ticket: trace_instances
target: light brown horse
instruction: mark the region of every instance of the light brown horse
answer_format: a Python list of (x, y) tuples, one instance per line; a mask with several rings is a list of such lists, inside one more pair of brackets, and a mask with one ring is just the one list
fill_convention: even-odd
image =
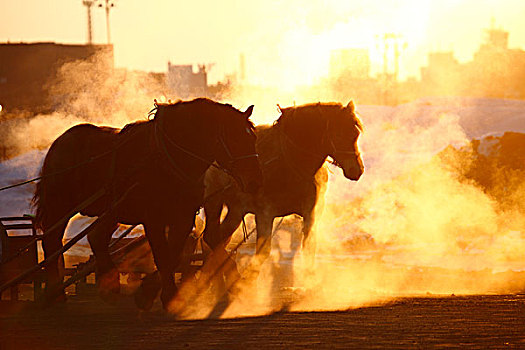
[[(345, 107), (335, 103), (324, 103), (310, 104), (282, 109), (282, 114), (273, 126), (260, 126), (256, 127), (257, 141), (257, 150), (263, 174), (263, 188), (256, 195), (242, 193), (231, 177), (213, 168), (209, 169), (206, 174), (206, 192), (209, 197), (204, 206), (206, 217), (206, 227), (204, 231), (204, 240), (221, 258), (211, 264), (223, 264), (225, 259), (224, 248), (247, 213), (255, 214), (257, 234), (256, 257), (253, 265), (256, 275), (260, 266), (269, 255), (271, 248), (270, 242), (274, 218), (294, 214), (300, 215), (303, 219), (303, 246), (312, 257), (315, 250), (315, 235), (310, 234), (315, 221), (316, 211), (321, 209), (323, 205), (317, 205), (323, 198), (328, 177), (326, 169), (323, 165), (328, 156), (332, 157), (336, 164), (342, 168), (344, 177), (357, 182), (364, 170), (363, 164), (358, 148), (357, 141), (362, 129), (361, 123), (355, 113), (355, 108), (352, 101)], [(220, 222), (223, 206), (227, 206), (227, 216)]]
[[(174, 269), (178, 265), (182, 249), (194, 223), (196, 212), (204, 201), (204, 173), (215, 160), (219, 165), (234, 176), (242, 188), (250, 192), (256, 191), (262, 182), (261, 171), (257, 159), (253, 124), (249, 120), (253, 106), (242, 112), (226, 104), (222, 104), (206, 99), (198, 99), (191, 101), (158, 105), (153, 120), (129, 124), (122, 130), (85, 124), (72, 127), (54, 141), (46, 156), (34, 199), (37, 223), (47, 236), (42, 243), (46, 257), (62, 247), (62, 240), (65, 228), (74, 208), (101, 189), (106, 189), (103, 196), (78, 211), (87, 216), (102, 216), (95, 230), (87, 236), (95, 255), (101, 292), (119, 292), (118, 274), (108, 252), (108, 244), (114, 229), (118, 223), (131, 224), (143, 224), (162, 280), (161, 298), (165, 307), (177, 292), (174, 282)], [(47, 266), (49, 286), (58, 283), (60, 278), (56, 260)], [(60, 227), (49, 234), (50, 228), (65, 217)], [(143, 301), (141, 305), (152, 305), (150, 301)], [(113, 207), (119, 197), (121, 202), (117, 207)], [(168, 238), (164, 231), (169, 226)]]

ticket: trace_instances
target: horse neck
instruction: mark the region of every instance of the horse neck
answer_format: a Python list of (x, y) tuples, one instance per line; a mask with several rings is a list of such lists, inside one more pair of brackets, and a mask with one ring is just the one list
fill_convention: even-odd
[(283, 120), (279, 126), (279, 134), (281, 151), (286, 161), (304, 175), (314, 176), (317, 171), (321, 168), (328, 155), (323, 148), (323, 140), (326, 129), (325, 124), (309, 116), (311, 118), (301, 118), (300, 112), (296, 112), (297, 114), (287, 120)]
[(173, 135), (168, 135), (162, 129), (163, 125), (157, 124), (154, 128), (154, 140), (157, 150), (166, 163), (166, 167), (170, 168), (170, 172), (174, 173), (185, 182), (192, 182), (199, 183), (202, 179), (206, 171), (214, 160), (213, 156), (218, 132), (218, 128), (210, 123), (208, 127), (204, 129), (195, 126), (190, 119), (182, 122), (181, 127), (177, 129), (177, 133)]

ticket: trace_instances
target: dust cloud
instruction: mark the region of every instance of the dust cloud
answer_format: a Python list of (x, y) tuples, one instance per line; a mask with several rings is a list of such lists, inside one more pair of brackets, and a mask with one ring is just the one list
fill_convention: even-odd
[[(300, 250), (300, 224), (296, 217), (286, 218), (274, 233), (271, 256), (256, 281), (236, 283), (236, 294), (224, 310), (217, 309), (222, 296), (213, 294), (207, 287), (183, 286), (179, 298), (187, 299), (177, 311), (183, 318), (203, 318), (217, 313), (222, 317), (256, 316), (285, 309), (294, 311), (337, 310), (378, 303), (400, 296), (429, 294), (509, 293), (524, 290), (525, 250), (525, 190), (522, 173), (516, 173), (489, 191), (465, 176), (472, 167), (471, 157), (454, 153), (439, 157), (439, 153), (451, 146), (471, 148), (470, 141), (477, 126), (465, 125), (464, 106), (453, 106), (446, 101), (438, 105), (422, 100), (396, 107), (356, 104), (366, 130), (359, 141), (365, 166), (365, 175), (356, 183), (344, 179), (339, 169), (329, 165), (331, 174), (323, 215), (319, 217), (315, 232), (318, 244), (315, 269), (305, 269), (303, 262), (305, 258)], [(84, 122), (120, 127), (129, 122), (146, 117), (155, 97), (160, 100), (170, 98), (158, 82), (140, 73), (106, 69), (103, 59), (65, 64), (49, 90), (54, 98), (57, 112), (32, 118), (8, 120), (9, 128), (2, 128), (3, 138), (15, 154), (48, 147), (54, 139), (72, 125)], [(333, 90), (316, 87), (297, 87), (294, 93), (266, 87), (235, 84), (222, 100), (242, 109), (252, 104), (256, 106), (253, 118), (257, 124), (271, 123), (279, 117), (278, 104), (284, 107), (319, 101), (336, 101), (346, 105), (353, 89), (337, 96)], [(240, 250), (237, 259), (241, 274), (245, 272), (253, 253), (253, 236)], [(492, 107), (478, 106), (476, 117), (494, 114)], [(503, 168), (490, 175), (507, 174)], [(238, 231), (233, 241), (241, 239)]]
[(3, 158), (10, 158), (34, 149), (47, 149), (57, 137), (69, 128), (80, 123), (90, 123), (120, 128), (130, 122), (147, 118), (148, 111), (153, 107), (153, 99), (166, 100), (166, 92), (160, 83), (145, 73), (113, 69), (104, 53), (94, 55), (88, 60), (82, 60), (64, 63), (59, 69), (55, 78), (49, 82), (46, 88), (51, 106), (54, 112), (47, 114), (41, 114), (34, 116), (26, 116), (21, 112), (16, 115), (11, 115), (2, 122), (1, 135), (3, 150)]
[[(475, 168), (472, 135), (491, 131), (469, 123), (483, 116), (494, 118), (490, 113), (498, 108), (495, 101), (472, 100), (470, 110), (467, 102), (433, 101), (429, 99), (395, 107), (379, 106), (357, 106), (366, 129), (359, 142), (365, 165), (365, 173), (357, 183), (344, 179), (339, 169), (330, 165), (330, 180), (323, 213), (316, 225), (317, 249), (315, 270), (305, 268), (305, 257), (301, 250), (300, 220), (296, 217), (286, 217), (282, 223), (275, 219), (271, 255), (256, 281), (237, 283), (237, 295), (231, 297), (229, 308), (218, 313), (222, 317), (251, 316), (285, 310), (301, 311), (338, 310), (380, 303), (399, 297), (418, 295), (448, 295), (522, 292), (525, 287), (525, 230), (523, 169), (514, 171), (498, 166), (482, 171), (481, 177), (491, 177), (494, 187), (488, 188), (467, 175)], [(208, 296), (199, 303), (194, 303), (180, 315), (190, 318), (212, 316), (221, 300)], [(275, 106), (277, 100), (269, 92), (256, 94), (261, 104), (267, 106), (267, 116), (255, 116), (269, 124), (279, 116)], [(241, 274), (246, 273), (253, 253), (254, 237), (236, 255)], [(502, 118), (520, 111), (508, 107)], [(239, 230), (233, 237), (234, 242), (242, 241), (242, 234)], [(297, 104), (313, 101), (307, 96), (297, 99)], [(284, 96), (284, 106), (289, 106), (291, 97)], [(253, 220), (248, 218), (249, 229), (253, 228)], [(248, 96), (240, 94), (240, 100)]]

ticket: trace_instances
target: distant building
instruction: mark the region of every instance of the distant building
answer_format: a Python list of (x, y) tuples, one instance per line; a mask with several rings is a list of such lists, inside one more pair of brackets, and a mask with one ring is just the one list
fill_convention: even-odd
[(344, 77), (350, 79), (368, 79), (369, 77), (371, 64), (368, 50), (359, 48), (349, 48), (345, 49), (333, 50), (330, 57), (330, 76)]
[(22, 110), (34, 113), (47, 112), (53, 110), (53, 104), (47, 89), (56, 77), (58, 71), (64, 63), (79, 60), (86, 60), (98, 53), (103, 53), (107, 58), (108, 68), (113, 68), (113, 45), (70, 45), (47, 42), (39, 43), (0, 43), (0, 104), (5, 112), (11, 112), (17, 110)]
[(466, 70), (471, 87), (476, 95), (481, 96), (503, 98), (525, 98), (525, 51), (518, 49), (512, 49), (508, 48), (508, 32), (492, 27), (486, 31), (485, 41), (474, 55), (473, 60), (466, 65)]
[(182, 99), (186, 99), (196, 97), (204, 97), (208, 96), (207, 74), (205, 65), (198, 65), (198, 72), (194, 72), (193, 65), (174, 65), (169, 62), (168, 61), (167, 84), (169, 89), (178, 97)]
[(321, 82), (322, 86), (332, 98), (345, 101), (350, 98), (356, 98), (360, 103), (371, 104), (393, 104), (404, 103), (421, 97), (432, 96), (460, 96), (525, 99), (525, 51), (521, 49), (508, 47), (509, 32), (497, 28), (493, 26), (485, 31), (485, 35), (482, 43), (470, 62), (462, 63), (455, 58), (452, 51), (428, 53), (428, 64), (420, 68), (421, 76), (420, 80), (414, 77), (402, 82), (397, 81), (396, 74), (388, 74), (385, 67), (382, 75), (370, 77), (370, 60), (367, 49), (344, 49), (332, 51), (330, 58), (329, 76)]
[(329, 66), (330, 77), (326, 82), (332, 96), (339, 100), (355, 99), (361, 103), (370, 104), (379, 101), (383, 92), (378, 80), (370, 77), (371, 62), (368, 49), (358, 48), (346, 48), (332, 51), (330, 58), (330, 68)]
[(428, 66), (421, 68), (421, 96), (439, 95), (444, 96), (463, 96), (484, 97), (525, 99), (525, 50), (508, 48), (508, 32), (493, 27), (485, 31), (486, 35), (484, 41), (474, 56), (472, 61), (462, 64), (457, 61), (451, 52), (436, 52), (428, 55)]
[(462, 68), (460, 64), (454, 56), (453, 52), (433, 52), (428, 54), (428, 66), (421, 68), (421, 82), (423, 86), (423, 93), (430, 95), (438, 95), (442, 96), (447, 95), (457, 95), (460, 91), (460, 86), (464, 81), (461, 80)]

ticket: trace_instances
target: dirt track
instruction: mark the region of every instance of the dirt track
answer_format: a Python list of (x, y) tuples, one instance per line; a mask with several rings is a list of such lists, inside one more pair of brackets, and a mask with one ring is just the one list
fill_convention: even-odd
[(36, 309), (27, 303), (0, 302), (0, 349), (108, 349), (181, 348), (348, 348), (366, 349), (379, 348), (436, 348), (461, 347), (485, 349), (502, 348), (525, 349), (525, 295), (492, 295), (488, 296), (464, 296), (413, 298), (403, 298), (383, 305), (336, 312), (281, 313), (260, 317), (220, 320), (181, 321), (170, 318), (159, 310), (139, 315), (130, 298), (122, 300), (117, 306), (106, 305), (94, 296), (90, 298), (80, 297), (70, 298), (68, 303), (57, 308), (45, 310)]

